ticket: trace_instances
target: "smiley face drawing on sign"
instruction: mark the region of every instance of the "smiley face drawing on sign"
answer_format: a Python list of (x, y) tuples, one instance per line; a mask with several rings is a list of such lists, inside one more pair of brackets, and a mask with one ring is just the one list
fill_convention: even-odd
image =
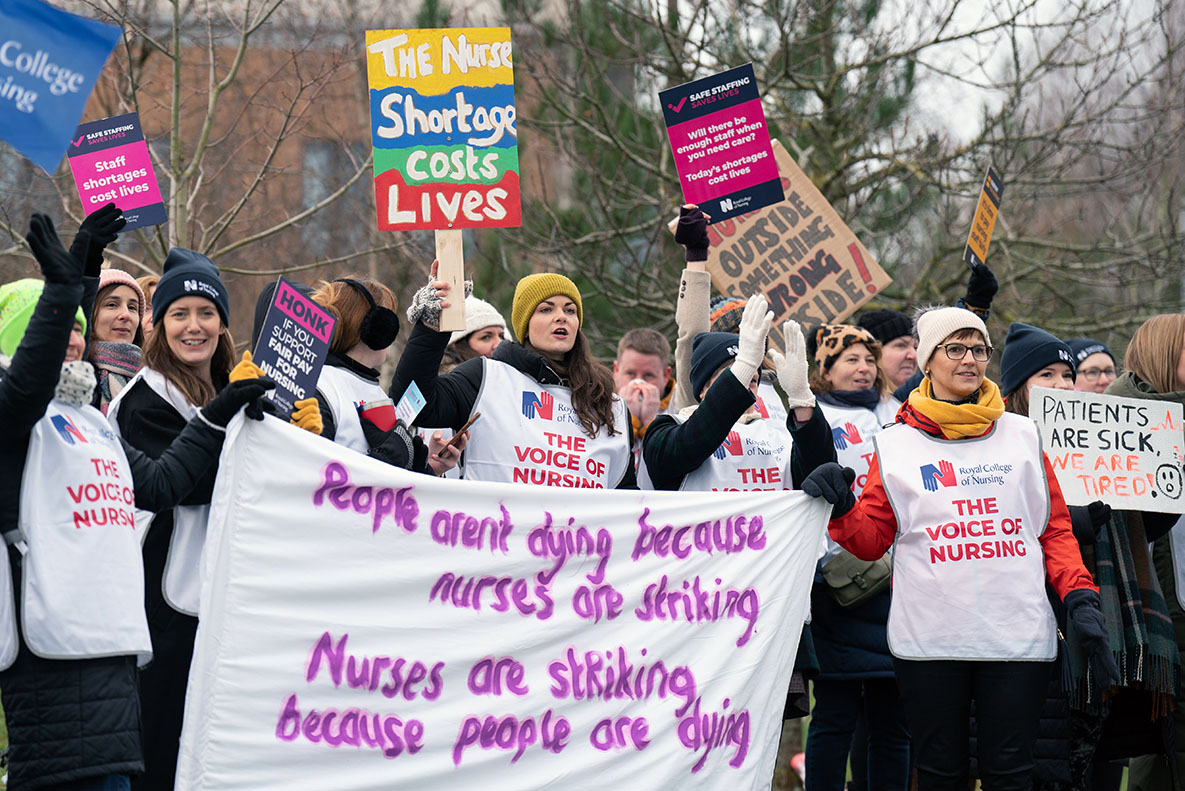
[(1181, 467), (1176, 464), (1167, 463), (1159, 466), (1156, 471), (1155, 480), (1158, 492), (1171, 499), (1177, 499), (1181, 496), (1183, 487), (1183, 477)]

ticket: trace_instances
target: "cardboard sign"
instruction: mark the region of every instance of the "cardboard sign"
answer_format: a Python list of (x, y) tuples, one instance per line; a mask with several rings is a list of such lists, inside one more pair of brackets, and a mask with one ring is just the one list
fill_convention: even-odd
[(112, 200), (121, 209), (127, 222), (124, 231), (159, 224), (168, 219), (137, 113), (130, 113), (79, 125), (75, 131), (68, 153), (69, 161), (85, 214), (89, 214)]
[(985, 264), (989, 246), (998, 214), (1004, 188), (1002, 179), (992, 166), (989, 166), (978, 202), (968, 239), (964, 250), (963, 259), (969, 267), (979, 264)]
[[(806, 329), (818, 324), (841, 322), (893, 282), (777, 140), (772, 146), (786, 198), (783, 202), (743, 216), (710, 225), (708, 231), (711, 245), (706, 266), (718, 291), (729, 296), (744, 299), (755, 293), (764, 293), (775, 316), (775, 325), (792, 318)], [(781, 332), (770, 332), (770, 342), (780, 347)]]
[(264, 320), (253, 356), (253, 362), (278, 384), (268, 395), (280, 407), (284, 414), (291, 414), (296, 401), (313, 397), (322, 367), (328, 352), (336, 320), (333, 315), (298, 290), (289, 282), (281, 277)]
[(520, 187), (510, 28), (367, 30), (366, 37), (378, 227), (379, 231), (511, 227), (521, 225)]
[(752, 65), (752, 63), (660, 92), (659, 96), (676, 167), (686, 202), (697, 204), (716, 222), (756, 210), (784, 200), (784, 196), (769, 140), (769, 135)]
[(1182, 404), (1045, 388), (1032, 388), (1029, 413), (1040, 428), (1044, 450), (1052, 464), (1068, 505), (1085, 505), (1098, 499), (1117, 509), (1185, 514), (1183, 451), (1183, 414)]
[(355, 791), (390, 788), (453, 789), (767, 789), (771, 781), (786, 693), (830, 507), (799, 492), (663, 492), (584, 490), (448, 480), (397, 469), (275, 420), (237, 420), (228, 428), (208, 526), (199, 624), (187, 696), (176, 788), (226, 791), (315, 788)]
[(39, 0), (4, 0), (0, 9), (0, 138), (52, 176), (64, 153), (75, 138), (70, 137), (78, 123), (99, 74), (122, 34), (120, 28), (63, 11)]

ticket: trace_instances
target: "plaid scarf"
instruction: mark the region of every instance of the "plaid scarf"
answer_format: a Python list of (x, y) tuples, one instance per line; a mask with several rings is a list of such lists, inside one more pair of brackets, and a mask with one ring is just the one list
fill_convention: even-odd
[[(1152, 693), (1155, 716), (1165, 716), (1172, 709), (1173, 697), (1180, 671), (1180, 658), (1168, 608), (1154, 570), (1140, 513), (1115, 511), (1109, 524), (1101, 531), (1093, 548), (1093, 575), (1099, 589), (1111, 647), (1121, 673), (1120, 686), (1142, 688)], [(1093, 688), (1075, 633), (1070, 628), (1068, 638), (1071, 649), (1067, 653), (1071, 679), (1070, 702), (1075, 709), (1095, 712), (1109, 691)]]

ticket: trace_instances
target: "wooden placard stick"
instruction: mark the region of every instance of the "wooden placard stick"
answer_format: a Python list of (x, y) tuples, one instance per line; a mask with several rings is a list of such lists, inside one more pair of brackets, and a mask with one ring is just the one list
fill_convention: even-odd
[(451, 332), (465, 329), (466, 323), (464, 304), (464, 271), (462, 233), (459, 228), (449, 230), (435, 230), (436, 257), (439, 263), (437, 276), (439, 280), (448, 282), (450, 286), (449, 298), (450, 306), (442, 310), (439, 330)]

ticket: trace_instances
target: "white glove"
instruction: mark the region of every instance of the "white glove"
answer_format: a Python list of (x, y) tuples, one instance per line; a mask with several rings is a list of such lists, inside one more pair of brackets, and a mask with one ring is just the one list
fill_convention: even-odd
[(767, 355), (774, 365), (779, 383), (786, 396), (788, 408), (807, 407), (814, 407), (816, 402), (815, 397), (809, 386), (805, 339), (800, 326), (796, 321), (788, 320), (782, 326), (785, 355), (772, 348)]
[(742, 386), (748, 388), (753, 377), (760, 365), (765, 351), (767, 337), (773, 318), (773, 312), (768, 310), (767, 300), (761, 293), (750, 297), (743, 311), (739, 328), (738, 353), (730, 369), (732, 373)]

